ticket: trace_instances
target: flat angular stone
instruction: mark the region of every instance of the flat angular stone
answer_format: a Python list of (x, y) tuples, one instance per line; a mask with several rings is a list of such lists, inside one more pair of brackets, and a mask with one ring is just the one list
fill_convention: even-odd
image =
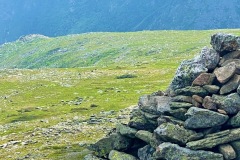
[(202, 104), (203, 102), (203, 98), (197, 95), (193, 95), (192, 98), (193, 99), (197, 102)]
[(83, 159), (84, 160), (104, 160), (104, 159), (97, 157), (92, 154), (90, 154), (86, 155)]
[(226, 96), (214, 95), (212, 97), (217, 104), (219, 109), (221, 109), (227, 112), (227, 114), (234, 114), (238, 113), (239, 110), (240, 112), (240, 95), (236, 93), (233, 93)]
[(178, 102), (170, 102), (170, 104), (169, 104), (171, 109), (188, 108), (186, 109), (193, 107), (193, 104), (192, 103)]
[(224, 145), (219, 145), (218, 148), (219, 151), (223, 156), (225, 160), (231, 160), (236, 158), (236, 153), (231, 145), (227, 144), (222, 144)]
[(136, 134), (135, 136), (140, 139), (149, 144), (150, 143), (152, 138), (153, 138), (153, 133), (152, 133), (148, 131), (143, 130), (139, 130)]
[(155, 96), (149, 95), (145, 95), (140, 97), (138, 105), (141, 110), (148, 113), (155, 114), (161, 114), (166, 112), (170, 110), (169, 104), (171, 100), (171, 97), (165, 96)]
[(232, 51), (236, 51), (239, 47), (240, 42), (239, 41), (239, 37), (229, 34), (219, 33), (212, 35), (211, 38), (211, 42), (210, 42), (213, 48), (214, 49), (218, 52), (221, 53), (225, 53), (225, 54)]
[(176, 125), (183, 126), (184, 126), (184, 121), (180, 120), (170, 116), (161, 115), (157, 120), (158, 121), (158, 125), (162, 125), (161, 124), (169, 122)]
[(171, 123), (165, 123), (163, 124), (162, 124), (154, 130), (154, 132), (161, 140), (166, 141), (172, 142), (175, 143), (182, 145), (186, 144), (188, 142), (196, 139), (200, 139), (203, 135), (203, 134), (195, 132), (196, 131), (189, 130), (184, 128), (184, 127), (177, 125), (175, 125)]
[(138, 130), (137, 130), (126, 125), (125, 125), (118, 123), (116, 126), (117, 133), (118, 131), (121, 135), (126, 136), (131, 138), (135, 138), (135, 134), (136, 134)]
[(189, 109), (186, 114), (189, 118), (185, 121), (185, 128), (192, 129), (208, 128), (221, 125), (225, 123), (228, 119), (229, 117), (226, 115), (221, 114), (213, 111), (211, 111), (207, 109), (203, 109), (195, 107), (193, 107)]
[(137, 160), (137, 158), (131, 155), (127, 154), (123, 152), (115, 151), (117, 150), (113, 150), (109, 153), (109, 157), (108, 155), (109, 160)]
[(222, 58), (219, 63), (221, 66), (225, 61), (229, 60), (234, 59), (240, 59), (240, 51), (238, 50), (236, 51), (235, 51), (228, 53), (222, 57)]
[(188, 148), (196, 150), (197, 149), (210, 149), (221, 144), (224, 144), (235, 141), (240, 139), (240, 130), (239, 128), (237, 129), (227, 130), (212, 134), (209, 135), (205, 138), (200, 140), (188, 142), (187, 145)]
[(240, 74), (240, 59), (231, 59), (226, 61), (221, 65), (224, 66), (225, 66), (231, 63), (235, 63), (236, 67), (236, 71), (235, 72), (236, 74)]
[(185, 121), (187, 118), (187, 116), (185, 114), (187, 113), (187, 109), (183, 108), (179, 108), (179, 109), (170, 110), (169, 113), (170, 115), (178, 119)]
[(201, 103), (198, 102), (193, 99), (192, 102), (192, 103), (194, 107), (202, 108), (202, 107)]
[(203, 100), (203, 104), (202, 104), (204, 108), (211, 110), (217, 110), (217, 105), (214, 101), (212, 97), (208, 96), (206, 96)]
[(184, 102), (191, 103), (192, 101), (192, 97), (188, 96), (184, 96), (180, 95), (178, 96), (172, 97), (172, 102)]
[(219, 52), (218, 54), (214, 49), (213, 49), (206, 47), (205, 47), (201, 50), (200, 57), (200, 58), (202, 62), (207, 69), (211, 70), (215, 69), (215, 68), (219, 62), (220, 58)]
[(236, 69), (236, 65), (233, 61), (232, 63), (229, 63), (228, 65), (218, 68), (214, 70), (214, 74), (216, 75), (218, 81), (223, 84), (227, 82), (235, 73)]
[(89, 148), (90, 150), (95, 151), (98, 156), (103, 157), (110, 153), (110, 151), (114, 149), (119, 150), (124, 150), (130, 148), (132, 144), (133, 140), (129, 138), (123, 136), (119, 134), (114, 133), (108, 137), (104, 138), (100, 140), (94, 144), (92, 144)]
[(235, 74), (226, 84), (222, 86), (220, 90), (220, 94), (226, 94), (231, 92), (237, 89), (240, 83), (240, 75)]
[(211, 85), (213, 82), (215, 78), (215, 75), (210, 73), (202, 73), (193, 81), (192, 85), (194, 86), (198, 86)]
[(213, 94), (219, 93), (218, 92), (220, 89), (220, 87), (216, 85), (206, 85), (202, 87), (210, 93)]
[(197, 95), (203, 97), (207, 96), (209, 94), (206, 90), (199, 86), (193, 86), (195, 87), (188, 86), (188, 87), (180, 89), (178, 89), (174, 92), (178, 95), (182, 95), (189, 96)]
[(154, 152), (154, 157), (157, 159), (176, 160), (223, 160), (223, 158), (222, 154), (215, 153), (213, 152), (200, 150), (196, 151), (181, 147), (179, 145), (170, 143), (161, 143), (157, 148), (155, 154)]

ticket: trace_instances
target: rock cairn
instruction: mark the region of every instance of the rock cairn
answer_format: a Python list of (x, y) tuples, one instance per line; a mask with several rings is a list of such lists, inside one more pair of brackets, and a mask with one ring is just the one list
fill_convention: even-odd
[(240, 37), (229, 34), (216, 33), (211, 38), (211, 42), (212, 48), (204, 47), (199, 56), (191, 60), (183, 61), (179, 67), (174, 78), (169, 87), (167, 93), (158, 92), (140, 97), (138, 107), (132, 111), (131, 118), (128, 125), (118, 124), (115, 132), (93, 144), (89, 147), (95, 154), (85, 156), (85, 160), (96, 160), (100, 159), (121, 160), (224, 160), (231, 160), (233, 159), (240, 160), (240, 63)]

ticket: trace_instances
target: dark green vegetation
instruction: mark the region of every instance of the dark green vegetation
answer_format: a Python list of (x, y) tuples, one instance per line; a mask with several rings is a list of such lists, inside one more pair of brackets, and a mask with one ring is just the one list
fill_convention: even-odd
[(205, 29), (236, 28), (240, 27), (239, 21), (240, 17), (240, 5), (238, 0), (201, 0), (187, 0), (183, 1), (175, 0), (170, 0), (166, 1), (162, 0), (135, 0), (50, 0), (1, 0), (0, 7), (0, 43), (2, 43), (14, 40), (23, 35), (38, 33), (49, 36), (59, 36), (63, 35), (90, 32), (123, 32), (130, 31), (170, 29), (174, 30)]
[[(209, 38), (211, 34), (218, 32), (226, 32), (240, 35), (240, 30), (217, 30), (213, 31), (162, 31), (127, 33), (94, 33), (53, 38), (28, 36), (17, 41), (0, 46), (1, 61), (0, 66), (0, 99), (1, 103), (0, 110), (0, 146), (4, 145), (0, 150), (0, 160), (10, 156), (10, 159), (28, 156), (38, 159), (76, 159), (87, 153), (84, 146), (79, 145), (79, 143), (91, 143), (102, 137), (106, 128), (111, 127), (114, 123), (104, 123), (100, 125), (87, 125), (86, 123), (91, 115), (98, 114), (102, 111), (118, 111), (132, 105), (136, 105), (140, 95), (149, 94), (158, 90), (165, 90), (169, 84), (179, 64), (182, 60), (191, 58), (199, 52), (203, 46), (209, 45)], [(123, 75), (133, 75), (137, 77), (118, 79), (116, 77)], [(4, 146), (13, 141), (18, 144)], [(77, 129), (70, 132), (68, 128)], [(16, 67), (22, 69), (12, 69)], [(61, 133), (57, 133), (60, 129)]]

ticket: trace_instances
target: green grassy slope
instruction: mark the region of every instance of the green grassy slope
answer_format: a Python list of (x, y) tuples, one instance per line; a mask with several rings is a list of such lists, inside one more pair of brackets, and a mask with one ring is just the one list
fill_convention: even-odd
[[(95, 33), (54, 38), (39, 38), (27, 42), (19, 41), (1, 46), (1, 67), (42, 68), (40, 69), (0, 69), (0, 153), (0, 159), (13, 159), (22, 158), (28, 156), (33, 159), (81, 159), (86, 152), (85, 147), (81, 147), (78, 143), (91, 143), (105, 134), (101, 128), (109, 128), (114, 123), (103, 123), (100, 125), (85, 125), (90, 116), (99, 114), (102, 111), (118, 111), (132, 105), (136, 105), (140, 95), (149, 94), (158, 90), (165, 90), (169, 84), (180, 62), (184, 59), (190, 59), (200, 51), (202, 47), (209, 44), (209, 36), (217, 31), (165, 31), (126, 33)], [(80, 130), (73, 133), (69, 132), (61, 132), (56, 136), (53, 128), (60, 127), (63, 122), (66, 127), (71, 127), (80, 126)], [(128, 79), (118, 79), (116, 77), (127, 74), (136, 76)], [(233, 33), (240, 36), (240, 30), (224, 30), (224, 32)], [(55, 48), (61, 48), (60, 50), (68, 50), (65, 52), (55, 52)], [(4, 146), (13, 141), (17, 141), (17, 144)], [(80, 97), (82, 99), (81, 104), (76, 105)], [(47, 67), (70, 67), (68, 68), (45, 68)], [(81, 68), (69, 68), (81, 66), (88, 66)], [(75, 153), (69, 158), (70, 152)], [(94, 103), (97, 107), (91, 107)], [(27, 141), (29, 145), (23, 145)], [(57, 62), (53, 61), (54, 57)]]
[(48, 67), (53, 68), (62, 68), (85, 67), (94, 66), (98, 67), (117, 66), (132, 66), (141, 65), (145, 63), (150, 63), (157, 64), (163, 59), (170, 58), (168, 59), (179, 57), (182, 59), (193, 55), (199, 52), (202, 47), (209, 44), (209, 38), (211, 34), (218, 32), (225, 32), (239, 34), (240, 30), (212, 30), (208, 31), (148, 31), (140, 32), (118, 33), (92, 33), (76, 35), (72, 35), (54, 38), (36, 37), (27, 36), (15, 42), (5, 44), (0, 47), (0, 68), (44, 68)]

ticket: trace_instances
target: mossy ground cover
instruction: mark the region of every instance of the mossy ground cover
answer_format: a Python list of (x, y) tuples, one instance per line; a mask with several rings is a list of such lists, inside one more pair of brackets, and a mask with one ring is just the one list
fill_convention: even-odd
[[(102, 123), (102, 125), (84, 125), (91, 115), (100, 113), (102, 111), (118, 111), (132, 105), (136, 105), (138, 101), (139, 96), (161, 90), (165, 90), (169, 84), (174, 74), (176, 69), (182, 60), (191, 58), (199, 52), (203, 46), (209, 45), (209, 38), (211, 34), (219, 31), (156, 31), (152, 32), (146, 31), (145, 32), (129, 33), (96, 33), (54, 38), (46, 39), (39, 39), (27, 45), (21, 42), (17, 42), (1, 46), (0, 52), (3, 59), (0, 63), (2, 67), (7, 66), (11, 68), (14, 65), (23, 67), (25, 62), (29, 68), (35, 67), (40, 69), (4, 69), (0, 70), (0, 99), (1, 103), (0, 110), (0, 152), (0, 159), (23, 159), (29, 157), (39, 159), (79, 159), (88, 152), (84, 146), (79, 145), (79, 143), (91, 143), (102, 137), (114, 124), (110, 122)], [(55, 48), (66, 48), (70, 53), (58, 57), (54, 60), (49, 62), (49, 65), (40, 59), (50, 59), (54, 57), (46, 57), (45, 53), (52, 56), (56, 52)], [(226, 32), (240, 34), (240, 30), (223, 30)], [(54, 66), (63, 67), (67, 66), (69, 68), (45, 68)], [(135, 75), (131, 77), (117, 78), (124, 75)], [(28, 50), (33, 50), (39, 48), (31, 55)], [(69, 132), (68, 127), (74, 128), (74, 132)], [(85, 52), (81, 52), (81, 47), (84, 47)], [(26, 56), (27, 60), (21, 59), (22, 56)], [(60, 65), (62, 61), (67, 62), (62, 66)], [(29, 66), (30, 62), (35, 65)], [(37, 62), (32, 63), (31, 59)], [(38, 61), (34, 60), (37, 56)], [(74, 42), (79, 45), (73, 45)], [(84, 67), (80, 68), (82, 63)], [(27, 52), (31, 56), (27, 56)], [(13, 145), (10, 143), (17, 143)]]

